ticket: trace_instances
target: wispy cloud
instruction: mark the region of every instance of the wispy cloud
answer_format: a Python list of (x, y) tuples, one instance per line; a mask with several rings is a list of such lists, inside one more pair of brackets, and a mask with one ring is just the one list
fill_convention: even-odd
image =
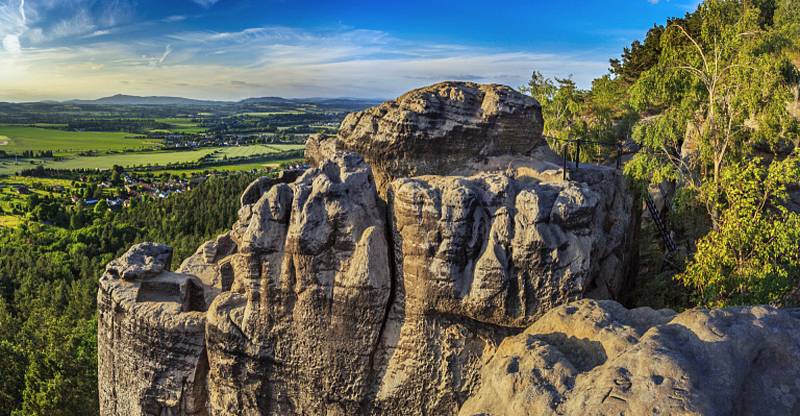
[[(197, 16), (175, 15), (129, 25), (132, 0), (116, 0), (99, 3), (92, 0), (50, 0), (32, 5), (20, 0), (0, 0), (0, 35), (4, 52), (14, 59), (0, 59), (0, 100), (84, 98), (121, 92), (145, 95), (186, 95), (201, 98), (235, 99), (253, 95), (393, 97), (410, 88), (446, 79), (470, 80), (521, 85), (535, 68), (549, 76), (572, 76), (581, 86), (588, 86), (592, 79), (606, 71), (607, 57), (617, 51), (564, 51), (559, 53), (480, 47), (467, 44), (432, 42), (405, 39), (383, 31), (338, 26), (324, 29), (307, 29), (285, 26), (260, 26), (228, 31), (182, 30), (187, 24), (173, 24)], [(214, 6), (216, 0), (195, 0), (202, 7)]]
[(21, 53), (22, 48), (21, 46), (20, 37), (27, 28), (27, 18), (25, 10), (25, 0), (15, 0), (17, 1), (8, 0), (6, 3), (0, 4), (0, 36), (4, 50), (9, 53), (15, 55)]
[(178, 22), (186, 20), (188, 17), (184, 15), (170, 15), (172, 16), (168, 16), (161, 20), (164, 21), (162, 22), (171, 23)]
[[(231, 33), (183, 33), (169, 36), (170, 43), (166, 46), (150, 42), (98, 42), (91, 45), (38, 49), (21, 55), (12, 67), (0, 69), (0, 99), (64, 98), (87, 97), (86, 91), (93, 91), (92, 97), (121, 92), (144, 95), (170, 94), (207, 98), (233, 99), (257, 95), (394, 97), (408, 89), (442, 80), (455, 79), (502, 83), (517, 86), (523, 84), (535, 68), (550, 76), (572, 76), (579, 84), (587, 86), (593, 78), (605, 72), (608, 53), (539, 53), (519, 51), (500, 51), (462, 45), (422, 44), (395, 38), (384, 32), (351, 30), (316, 33), (293, 28), (266, 27)], [(31, 96), (29, 91), (42, 91), (44, 82), (51, 83), (46, 87), (47, 97)]]
[(221, 0), (191, 0), (195, 3), (199, 5), (204, 8), (209, 8), (211, 7), (220, 1)]
[(172, 49), (171, 45), (166, 45), (165, 50), (157, 61), (157, 64), (160, 65), (164, 64), (168, 56), (172, 53)]

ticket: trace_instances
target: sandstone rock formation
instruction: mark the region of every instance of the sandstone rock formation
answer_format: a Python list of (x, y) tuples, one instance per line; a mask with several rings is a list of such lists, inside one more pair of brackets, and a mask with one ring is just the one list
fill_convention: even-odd
[(444, 82), (411, 91), (396, 99), (346, 117), (335, 137), (316, 136), (309, 140), (307, 157), (313, 161), (320, 162), (330, 157), (332, 147), (361, 154), (373, 169), (378, 189), (382, 191), (395, 178), (434, 174), (445, 174), (462, 167), (469, 162), (503, 154), (522, 154), (544, 144), (541, 107), (537, 101), (506, 86), (491, 84), (485, 85), (467, 82)]
[(102, 415), (187, 414), (293, 415), (412, 414), (456, 415), (474, 394), (485, 387), (483, 369), (507, 337), (516, 335), (554, 307), (580, 298), (617, 299), (623, 297), (634, 265), (638, 206), (621, 173), (609, 168), (588, 166), (565, 175), (551, 152), (541, 145), (541, 117), (536, 102), (505, 87), (460, 83), (447, 83), (411, 92), (397, 100), (348, 118), (337, 138), (310, 141), (307, 152), (315, 165), (310, 170), (257, 180), (243, 193), (239, 218), (230, 231), (203, 245), (174, 272), (166, 271), (170, 250), (154, 244), (138, 246), (109, 266), (98, 291), (101, 404)]
[(800, 411), (800, 310), (781, 310), (769, 307), (734, 308), (719, 310), (697, 309), (678, 314), (668, 310), (657, 311), (647, 308), (627, 310), (615, 302), (584, 300), (553, 309), (519, 335), (505, 339), (482, 370), (480, 387), (460, 410), (459, 415), (794, 415)]
[[(800, 415), (800, 311), (759, 307), (677, 313), (643, 308), (629, 311), (610, 299), (623, 299), (634, 263), (638, 205), (624, 178), (611, 168), (588, 166), (565, 174), (546, 147), (483, 153), (484, 142), (460, 153), (461, 162), (436, 164), (412, 151), (379, 166), (385, 181), (380, 185), (364, 157), (349, 151), (336, 139), (311, 141), (308, 150), (315, 167), (253, 182), (242, 195), (238, 220), (230, 231), (204, 244), (174, 272), (167, 270), (172, 253), (168, 246), (150, 243), (138, 244), (107, 266), (98, 291), (98, 348), (101, 415), (596, 415), (663, 415)], [(417, 120), (400, 129), (411, 142), (437, 136), (447, 144), (448, 134), (425, 135), (434, 122)], [(514, 97), (494, 103), (511, 114), (528, 105)], [(466, 131), (476, 120), (452, 121), (448, 131)], [(346, 146), (362, 147), (369, 156), (370, 133)], [(494, 87), (466, 85), (476, 91), (492, 91)], [(428, 173), (406, 178), (403, 172)], [(491, 139), (503, 144), (505, 135)], [(414, 150), (414, 143), (399, 145)]]
[(168, 246), (144, 243), (132, 247), (124, 256), (110, 263), (100, 281), (98, 293), (98, 371), (101, 415), (207, 415), (206, 381), (207, 365), (204, 334), (206, 302), (204, 296), (204, 285), (197, 277), (166, 271), (173, 251)]

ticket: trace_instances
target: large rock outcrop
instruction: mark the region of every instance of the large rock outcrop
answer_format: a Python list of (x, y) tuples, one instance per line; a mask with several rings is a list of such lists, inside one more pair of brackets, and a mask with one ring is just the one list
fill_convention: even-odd
[(385, 220), (368, 167), (359, 156), (349, 153), (308, 171), (295, 182), (272, 187), (253, 204), (243, 206), (241, 216), (230, 235), (237, 248), (229, 257), (233, 278), (232, 289), (218, 296), (208, 313), (207, 334), (210, 368), (209, 381), (211, 385), (209, 406), (214, 414), (356, 414), (364, 404), (374, 352), (383, 323), (391, 288)]
[[(507, 88), (464, 83), (446, 83), (412, 92), (394, 102), (348, 118), (337, 138), (310, 141), (308, 149), (313, 168), (255, 181), (242, 195), (239, 218), (230, 231), (203, 245), (174, 272), (166, 270), (171, 250), (156, 244), (139, 245), (109, 265), (98, 291), (98, 336), (101, 407), (102, 415), (386, 415), (417, 414), (455, 415), (468, 411), (508, 414), (509, 410), (487, 401), (495, 375), (491, 370), (510, 342), (543, 322), (550, 310), (582, 298), (622, 299), (634, 268), (638, 205), (623, 176), (616, 170), (592, 165), (564, 173), (557, 160), (541, 143), (537, 104)], [(400, 151), (382, 161), (387, 139)]]
[(534, 99), (504, 85), (464, 82), (444, 82), (411, 91), (396, 99), (366, 110), (348, 115), (344, 120), (337, 135), (333, 137), (315, 136), (309, 140), (306, 156), (313, 161), (320, 162), (330, 158), (330, 147), (360, 153), (373, 169), (379, 191), (383, 191), (391, 180), (398, 178), (434, 174), (445, 174), (461, 168), (469, 162), (503, 154), (524, 154), (545, 143), (542, 133), (544, 124), (540, 104)]

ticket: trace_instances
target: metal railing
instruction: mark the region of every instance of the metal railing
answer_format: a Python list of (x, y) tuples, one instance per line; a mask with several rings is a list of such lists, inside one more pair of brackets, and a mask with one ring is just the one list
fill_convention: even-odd
[(569, 145), (572, 144), (575, 146), (575, 155), (574, 162), (576, 171), (580, 166), (580, 162), (581, 144), (590, 144), (608, 147), (612, 147), (616, 148), (616, 169), (621, 169), (621, 161), (623, 150), (622, 144), (618, 142), (616, 143), (609, 143), (585, 139), (560, 139), (552, 138), (549, 140), (554, 140), (565, 144), (562, 149), (563, 165), (563, 179), (566, 180), (569, 167), (568, 152), (569, 154)]

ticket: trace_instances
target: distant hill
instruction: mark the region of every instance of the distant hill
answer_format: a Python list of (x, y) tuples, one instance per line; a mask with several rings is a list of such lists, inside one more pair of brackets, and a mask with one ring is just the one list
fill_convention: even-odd
[(237, 102), (227, 101), (199, 100), (180, 97), (158, 96), (137, 96), (119, 94), (92, 100), (73, 100), (65, 101), (66, 104), (89, 105), (191, 105), (214, 106), (232, 105), (249, 106), (267, 105), (274, 106), (303, 105), (311, 105), (332, 108), (355, 108), (359, 109), (368, 107), (378, 104), (381, 100), (351, 98), (300, 98), (260, 97), (248, 98)]
[(239, 101), (238, 104), (243, 105), (263, 104), (270, 105), (289, 105), (298, 103), (296, 100), (279, 97), (255, 97), (253, 98), (249, 98)]
[(376, 105), (384, 100), (363, 99), (355, 98), (293, 98), (271, 97), (256, 97), (242, 100), (236, 103), (243, 106), (260, 105), (286, 106), (288, 105), (311, 105), (323, 108), (342, 108), (354, 110), (358, 110)]
[(211, 105), (222, 105), (231, 104), (231, 102), (204, 100), (198, 100), (179, 97), (155, 96), (144, 97), (118, 94), (113, 96), (92, 100), (72, 100), (65, 102), (71, 104), (90, 105), (94, 104), (99, 105), (202, 105), (206, 106)]

